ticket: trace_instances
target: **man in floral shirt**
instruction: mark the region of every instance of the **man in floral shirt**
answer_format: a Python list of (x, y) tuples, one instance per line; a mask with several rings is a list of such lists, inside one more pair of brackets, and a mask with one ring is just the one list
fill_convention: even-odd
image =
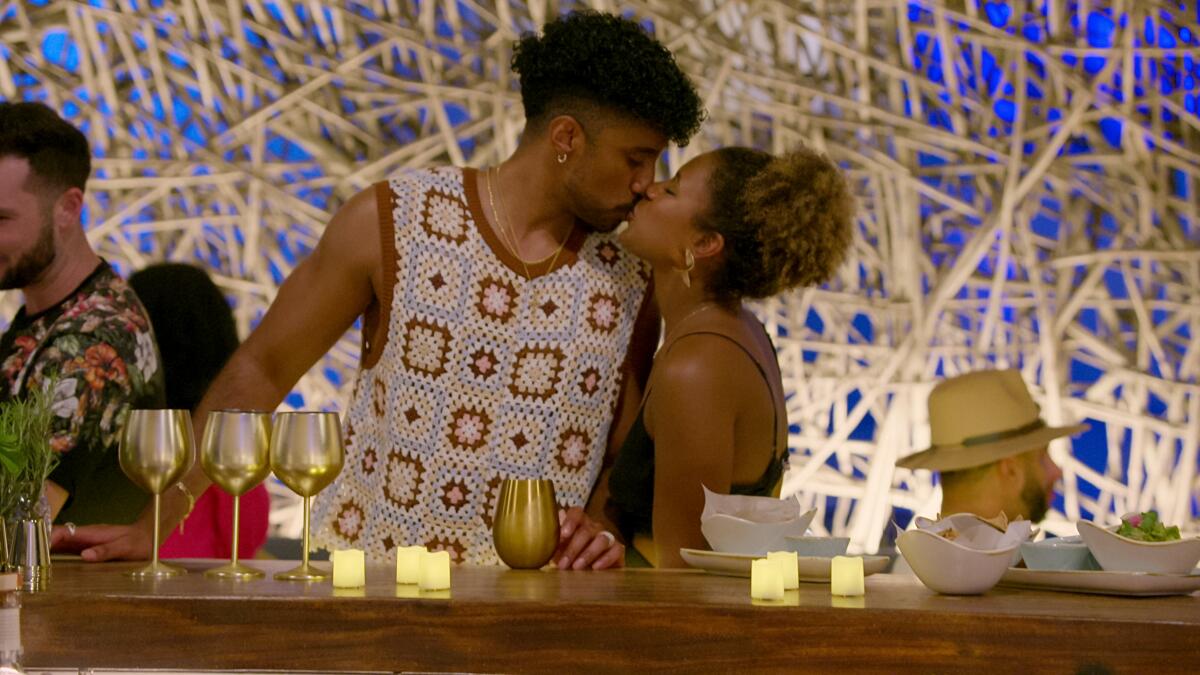
[(0, 401), (22, 396), (30, 390), (53, 387), (53, 435), (50, 442), (61, 461), (50, 476), (47, 491), (56, 522), (89, 523), (130, 523), (141, 513), (149, 497), (124, 475), (118, 463), (119, 434), (130, 409), (164, 407), (165, 389), (160, 360), (146, 313), (131, 288), (92, 250), (81, 223), (84, 189), (90, 170), (90, 151), (85, 135), (40, 103), (0, 103), (0, 290), (21, 289), (25, 302), (0, 340)]

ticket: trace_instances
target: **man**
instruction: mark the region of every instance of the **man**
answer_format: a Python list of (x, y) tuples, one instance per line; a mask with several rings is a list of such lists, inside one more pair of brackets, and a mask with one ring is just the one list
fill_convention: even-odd
[(1015, 370), (991, 370), (970, 373), (945, 380), (934, 387), (928, 401), (932, 447), (896, 462), (900, 468), (939, 470), (943, 494), (941, 513), (945, 515), (967, 512), (991, 519), (1003, 513), (1010, 520), (1025, 518), (1037, 523), (1045, 517), (1052, 499), (1054, 488), (1063, 473), (1047, 453), (1049, 440), (1082, 432), (1088, 426), (1049, 427), (1040, 419), (1039, 412), (1019, 372)]
[(53, 434), (49, 442), (61, 461), (49, 477), (46, 493), (58, 523), (131, 523), (145, 507), (149, 496), (130, 482), (120, 468), (117, 453), (119, 432), (130, 408), (163, 406), (164, 386), (162, 369), (147, 317), (133, 291), (90, 247), (81, 223), (85, 184), (90, 172), (90, 150), (85, 136), (42, 103), (0, 103), (0, 290), (20, 289), (25, 301), (0, 341), (0, 401), (23, 396), (29, 391), (52, 386)]
[[(553, 478), (560, 505), (567, 508), (557, 560), (560, 567), (599, 568), (620, 564), (624, 548), (583, 513), (606, 452), (632, 422), (657, 336), (657, 322), (649, 307), (645, 267), (619, 250), (611, 233), (653, 179), (658, 156), (670, 140), (685, 144), (703, 119), (701, 101), (669, 52), (630, 20), (584, 11), (547, 23), (542, 36), (525, 36), (516, 46), (511, 66), (520, 78), (527, 125), (516, 153), (499, 166), (483, 170), (451, 168), (407, 171), (353, 197), (332, 219), (316, 249), (283, 284), (272, 307), (211, 387), (197, 413), (198, 424), (215, 408), (274, 409), (300, 377), (360, 315), (364, 317), (361, 369), (345, 421), (346, 461), (338, 480), (318, 497), (314, 518), (318, 543), (385, 554), (393, 547), (413, 544), (448, 550), (461, 563), (496, 564), (489, 530), (498, 486), (504, 477)], [(87, 560), (146, 556), (149, 544), (149, 518), (137, 528), (80, 531), (74, 541)], [(204, 476), (194, 471), (186, 480), (193, 494), (204, 488)], [(180, 517), (182, 501), (174, 495), (165, 508), (170, 519)]]

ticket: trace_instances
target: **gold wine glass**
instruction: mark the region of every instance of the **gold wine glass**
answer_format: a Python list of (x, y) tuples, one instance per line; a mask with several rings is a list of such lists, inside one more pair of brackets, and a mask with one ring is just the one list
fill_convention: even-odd
[(238, 558), (240, 515), (240, 497), (261, 482), (270, 472), (269, 454), (270, 413), (249, 411), (215, 411), (208, 415), (201, 444), (200, 461), (205, 474), (218, 486), (233, 497), (232, 552), (230, 563), (204, 572), (206, 576), (222, 578), (243, 579), (262, 577), (264, 572), (240, 563)]
[(493, 538), (496, 551), (503, 562), (513, 569), (539, 569), (549, 561), (557, 547), (559, 536), (559, 523), (553, 483), (548, 479), (505, 479), (501, 485), (493, 525)]
[(124, 473), (137, 485), (153, 495), (154, 523), (152, 546), (152, 561), (148, 566), (129, 572), (130, 576), (145, 578), (160, 578), (186, 574), (185, 569), (159, 562), (160, 528), (160, 495), (177, 482), (190, 468), (194, 460), (194, 443), (190, 412), (182, 409), (164, 409), (158, 410), (138, 409), (130, 411), (119, 444), (119, 462)]
[(344, 451), (338, 414), (330, 412), (291, 412), (278, 414), (270, 440), (271, 467), (277, 477), (288, 487), (303, 497), (303, 539), (302, 562), (298, 567), (275, 575), (275, 579), (309, 581), (325, 579), (331, 573), (309, 564), (311, 497), (327, 486), (339, 473), (343, 465)]

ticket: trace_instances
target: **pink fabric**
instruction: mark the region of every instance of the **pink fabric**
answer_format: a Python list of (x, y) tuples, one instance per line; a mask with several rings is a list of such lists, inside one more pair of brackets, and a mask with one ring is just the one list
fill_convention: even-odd
[[(160, 558), (206, 558), (227, 559), (231, 557), (233, 506), (233, 498), (215, 486), (210, 486), (198, 500), (192, 512), (184, 523), (184, 534), (180, 534), (178, 526), (160, 548)], [(266, 540), (270, 507), (269, 495), (265, 486), (261, 484), (241, 497), (240, 510), (239, 558), (252, 558)]]

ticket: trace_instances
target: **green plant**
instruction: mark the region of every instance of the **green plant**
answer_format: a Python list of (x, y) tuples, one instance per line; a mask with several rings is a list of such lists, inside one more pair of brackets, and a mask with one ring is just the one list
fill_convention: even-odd
[(49, 387), (45, 391), (37, 390), (31, 391), (24, 397), (0, 403), (0, 514), (10, 518), (20, 502), (32, 505), (38, 502), (46, 479), (57, 463), (58, 457), (50, 448), (52, 417)]

